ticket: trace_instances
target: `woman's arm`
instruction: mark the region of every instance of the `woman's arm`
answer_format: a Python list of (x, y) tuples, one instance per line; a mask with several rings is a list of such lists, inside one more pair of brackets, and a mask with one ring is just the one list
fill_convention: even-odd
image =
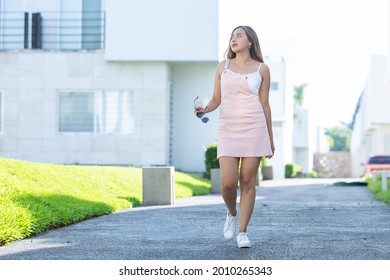
[[(263, 64), (260, 69), (260, 73), (262, 78), (262, 82), (259, 94), (260, 101), (264, 111), (265, 117), (270, 139), (272, 153), (274, 154), (275, 146), (274, 148), (273, 136), (272, 123), (271, 110), (269, 102), (270, 79), (270, 72), (268, 66), (265, 64)], [(272, 158), (272, 154), (271, 156), (268, 156), (268, 158)]]
[(213, 95), (211, 99), (207, 105), (207, 109), (200, 107), (195, 108), (196, 113), (198, 111), (204, 111), (207, 113), (211, 112), (218, 108), (221, 102), (221, 83), (220, 83), (222, 71), (223, 71), (225, 63), (225, 61), (223, 61), (219, 63), (219, 64), (216, 71), (214, 85)]

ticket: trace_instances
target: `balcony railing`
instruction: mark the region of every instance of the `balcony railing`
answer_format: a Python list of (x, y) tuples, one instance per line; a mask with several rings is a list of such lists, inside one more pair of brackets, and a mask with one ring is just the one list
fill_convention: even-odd
[(72, 12), (58, 13), (54, 12), (32, 13), (15, 13), (9, 12), (0, 14), (0, 50), (26, 49), (69, 50), (94, 49), (104, 49), (105, 35), (105, 12)]

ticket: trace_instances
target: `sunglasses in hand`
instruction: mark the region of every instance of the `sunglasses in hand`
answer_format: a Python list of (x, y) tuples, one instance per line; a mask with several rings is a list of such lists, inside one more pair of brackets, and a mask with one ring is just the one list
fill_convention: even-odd
[(196, 107), (196, 102), (199, 97), (199, 95), (194, 101), (195, 113), (198, 118), (200, 118), (203, 123), (207, 123), (209, 120), (209, 118), (205, 116), (205, 113), (207, 109), (207, 106), (205, 107), (203, 111), (196, 111), (196, 109), (196, 108), (200, 106), (197, 106)]

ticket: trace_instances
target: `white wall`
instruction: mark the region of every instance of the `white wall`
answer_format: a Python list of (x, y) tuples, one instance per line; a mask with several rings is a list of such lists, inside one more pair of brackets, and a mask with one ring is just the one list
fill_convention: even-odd
[(316, 134), (315, 141), (316, 141), (315, 148), (314, 152), (319, 153), (328, 153), (330, 150), (329, 142), (328, 142), (327, 138), (324, 133), (325, 133), (324, 128), (322, 127), (317, 126), (315, 129), (316, 130)]
[[(302, 172), (306, 173), (310, 170), (309, 167), (310, 158), (309, 153), (309, 138), (310, 138), (308, 109), (304, 108), (300, 108), (297, 113), (296, 119), (294, 119), (293, 142), (294, 153), (293, 156), (293, 162), (300, 165), (302, 168)], [(312, 157), (311, 160), (312, 163)]]
[[(275, 153), (272, 158), (268, 160), (267, 165), (273, 167), (273, 179), (280, 179), (284, 178), (285, 168), (286, 163), (291, 161), (286, 157), (286, 153), (291, 153), (291, 146), (292, 148), (291, 142), (289, 138), (291, 139), (291, 134), (286, 134), (286, 126), (284, 122), (273, 122), (273, 134), (275, 149)], [(289, 145), (287, 143), (288, 141), (290, 142)]]
[(380, 55), (376, 55), (372, 57), (369, 75), (367, 83), (366, 92), (370, 92), (367, 95), (367, 105), (369, 110), (365, 116), (366, 124), (388, 123), (390, 119), (390, 112), (389, 108), (390, 100), (390, 85), (387, 81), (386, 76), (386, 56)]
[(213, 93), (214, 80), (217, 63), (197, 62), (199, 63), (174, 63), (172, 67), (173, 69), (173, 83), (174, 81), (173, 92), (174, 96), (173, 101), (173, 117), (172, 158), (176, 169), (185, 171), (198, 172), (205, 172), (205, 152), (204, 148), (208, 145), (216, 142), (216, 136), (219, 113), (218, 109), (208, 115), (210, 121), (206, 124), (202, 123), (200, 119), (193, 114), (194, 109), (193, 100), (198, 96), (207, 104)]
[(367, 160), (370, 155), (386, 154), (390, 154), (387, 143), (390, 133), (390, 110), (388, 110), (388, 104), (390, 104), (390, 84), (386, 76), (386, 57), (381, 55), (372, 56), (372, 58), (366, 85), (362, 98), (359, 111), (357, 115), (351, 141), (352, 173), (353, 176), (361, 176), (363, 173), (363, 165)]
[(302, 173), (308, 173), (312, 170), (313, 166), (313, 157), (315, 152), (318, 151), (320, 144), (324, 137), (320, 136), (318, 130), (314, 125), (310, 116), (310, 110), (306, 108), (300, 108), (298, 112), (297, 117), (294, 121), (293, 143), (294, 151), (293, 162), (299, 164), (302, 168)]
[(111, 0), (106, 3), (106, 60), (167, 61), (218, 61), (218, 0), (167, 0), (163, 1), (147, 0), (140, 1), (132, 0)]
[[(387, 63), (387, 81), (390, 85), (390, 36), (388, 36), (388, 46)], [(390, 32), (390, 1), (388, 1), (388, 30), (388, 35)]]
[(304, 108), (300, 108), (297, 113), (296, 119), (294, 119), (293, 143), (294, 147), (299, 148), (308, 148), (309, 144), (309, 113), (308, 109)]
[(292, 73), (282, 59), (278, 60), (266, 60), (266, 64), (270, 67), (271, 82), (279, 82), (279, 89), (275, 91), (271, 90), (269, 98), (271, 108), (275, 149), (275, 155), (268, 161), (268, 165), (273, 166), (274, 179), (280, 179), (284, 178), (285, 168), (285, 164), (292, 162), (292, 141), (293, 137), (292, 122), (293, 113), (292, 108), (293, 104), (292, 101), (293, 88), (292, 79)]
[[(80, 52), (10, 51), (0, 53), (0, 89), (4, 96), (4, 123), (3, 132), (0, 136), (0, 156), (34, 161), (45, 162), (75, 164), (128, 164), (137, 166), (150, 165), (168, 165), (169, 152), (168, 133), (170, 108), (169, 99), (170, 69), (169, 64), (164, 62), (133, 62), (109, 63), (105, 61), (103, 51)], [(135, 125), (134, 132), (130, 135), (103, 135), (87, 133), (58, 133), (58, 122), (57, 97), (58, 91), (97, 90), (103, 89), (112, 90), (131, 90), (135, 95)]]
[(288, 90), (286, 83), (286, 67), (285, 63), (279, 60), (266, 60), (265, 63), (269, 66), (271, 78), (271, 82), (278, 82), (278, 90), (270, 90), (269, 101), (271, 106), (272, 112), (272, 119), (276, 121), (286, 121), (286, 115), (288, 111), (288, 97), (286, 94), (286, 90)]

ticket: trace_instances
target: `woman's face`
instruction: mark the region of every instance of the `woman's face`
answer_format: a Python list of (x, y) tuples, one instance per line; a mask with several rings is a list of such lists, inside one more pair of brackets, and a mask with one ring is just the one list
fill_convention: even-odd
[(247, 50), (249, 46), (249, 43), (248, 38), (244, 29), (240, 28), (237, 28), (233, 33), (230, 40), (230, 47), (232, 50), (232, 51), (236, 53), (241, 51), (243, 50)]

